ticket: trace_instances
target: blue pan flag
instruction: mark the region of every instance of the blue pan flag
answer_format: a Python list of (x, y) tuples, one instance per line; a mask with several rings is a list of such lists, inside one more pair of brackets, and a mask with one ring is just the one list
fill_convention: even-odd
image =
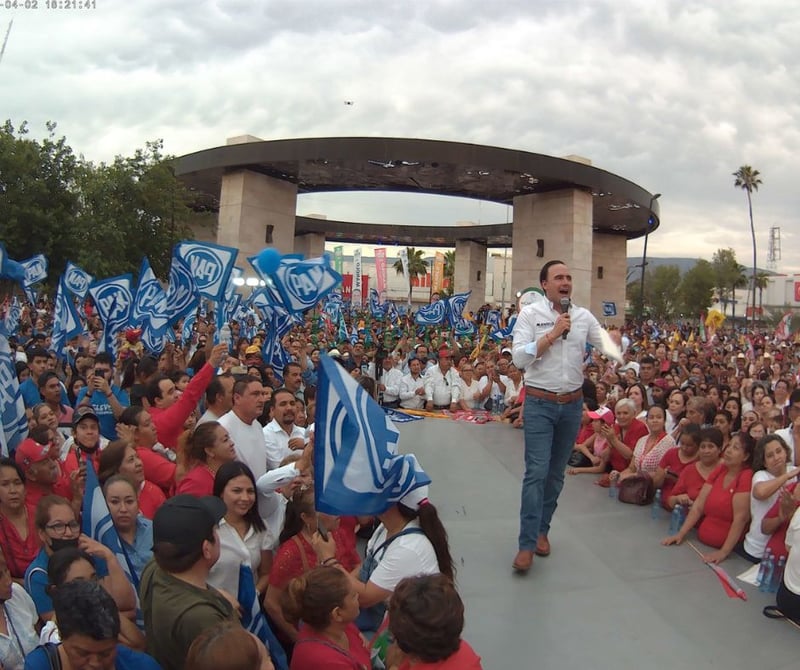
[(315, 494), (317, 511), (337, 515), (373, 515), (380, 514), (413, 490), (431, 482), (413, 455), (399, 455), (398, 450), (399, 433), (384, 411), (342, 366), (324, 354), (320, 361), (315, 419)]

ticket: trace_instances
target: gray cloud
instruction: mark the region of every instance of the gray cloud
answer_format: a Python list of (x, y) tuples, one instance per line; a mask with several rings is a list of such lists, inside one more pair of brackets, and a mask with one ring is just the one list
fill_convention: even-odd
[[(266, 138), (353, 135), (411, 136), (482, 143), (556, 155), (577, 154), (661, 194), (662, 227), (650, 240), (649, 252), (659, 255), (709, 255), (720, 246), (734, 246), (740, 261), (749, 264), (750, 244), (744, 194), (734, 189), (731, 173), (746, 162), (760, 170), (765, 183), (753, 199), (760, 244), (759, 263), (765, 264), (768, 226), (782, 226), (785, 271), (800, 270), (800, 254), (792, 246), (798, 202), (794, 181), (800, 150), (800, 76), (795, 65), (800, 19), (797, 1), (764, 0), (758, 3), (609, 0), (559, 2), (442, 0), (423, 3), (378, 3), (368, 0), (251, 1), (141, 0), (135, 3), (99, 0), (97, 11), (17, 13), (5, 58), (0, 67), (0, 108), (4, 117), (28, 120), (43, 133), (45, 120), (54, 119), (75, 149), (96, 160), (131, 152), (147, 140), (163, 136), (169, 152), (180, 154), (224, 143), (226, 137), (247, 133)], [(307, 200), (310, 208), (337, 217), (367, 220), (391, 210), (393, 219), (447, 224), (459, 219), (504, 220), (506, 209), (484, 204), (367, 194)], [(641, 242), (632, 242), (629, 253), (639, 253)]]

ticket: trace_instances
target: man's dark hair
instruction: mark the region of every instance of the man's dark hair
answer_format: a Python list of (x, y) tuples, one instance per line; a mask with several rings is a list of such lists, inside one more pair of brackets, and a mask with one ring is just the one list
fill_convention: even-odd
[(109, 365), (113, 371), (114, 366), (114, 362), (110, 354), (106, 352), (99, 352), (95, 355), (94, 360), (95, 364), (100, 364)]
[(296, 367), (302, 374), (302, 368), (299, 363), (294, 362), (290, 362), (285, 365), (284, 370), (284, 374), (289, 368)]
[[(202, 543), (195, 547), (188, 549), (174, 543), (165, 541), (154, 542), (153, 549), (153, 555), (156, 562), (159, 567), (166, 572), (176, 574), (185, 572), (194, 566), (203, 556), (203, 548)], [(213, 527), (205, 540), (214, 545), (215, 542)]]
[(640, 365), (646, 364), (655, 366), (656, 362), (655, 358), (649, 355), (644, 355), (640, 360)]
[(27, 352), (27, 357), (29, 362), (33, 362), (34, 358), (40, 358), (49, 359), (49, 354), (45, 348), (39, 347), (31, 347)]
[(211, 405), (215, 403), (218, 396), (224, 395), (225, 391), (224, 387), (221, 381), (222, 378), (231, 378), (234, 376), (229, 371), (213, 378), (206, 389), (205, 398), (206, 405)]
[(244, 395), (248, 386), (254, 382), (261, 384), (260, 380), (248, 375), (235, 375), (236, 380), (233, 389), (233, 396), (240, 395)]
[(155, 406), (155, 401), (162, 398), (162, 392), (160, 386), (160, 381), (169, 380), (167, 376), (159, 374), (148, 381), (146, 388), (146, 394), (145, 396), (151, 406)]
[(53, 378), (58, 379), (58, 375), (52, 371), (47, 371), (40, 375), (37, 381), (37, 386), (39, 390), (43, 389), (47, 382)]
[(796, 403), (800, 403), (800, 387), (795, 389), (791, 393), (789, 397), (789, 401), (790, 405), (794, 405)]
[(112, 597), (97, 581), (79, 580), (65, 583), (53, 592), (52, 599), (61, 639), (65, 640), (74, 635), (83, 635), (97, 641), (116, 640), (120, 631), (120, 621), (118, 608)]
[(564, 261), (558, 260), (549, 261), (541, 268), (539, 277), (540, 285), (547, 280), (548, 276), (549, 270), (552, 266), (559, 264), (565, 265)]
[(269, 407), (272, 409), (274, 409), (276, 405), (276, 399), (279, 394), (284, 393), (289, 395), (294, 399), (294, 393), (285, 387), (280, 387), (274, 391), (272, 397), (270, 400)]

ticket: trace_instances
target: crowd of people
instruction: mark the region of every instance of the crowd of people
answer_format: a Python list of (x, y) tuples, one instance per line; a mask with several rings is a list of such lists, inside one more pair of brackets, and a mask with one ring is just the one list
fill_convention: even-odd
[[(317, 342), (309, 322), (296, 328), (282, 341), (292, 361), (277, 373), (262, 359), (263, 332), (252, 339), (239, 338), (233, 322), (234, 342), (214, 345), (214, 327), (200, 320), (191, 342), (170, 344), (158, 357), (144, 354), (131, 336), (116, 358), (96, 350), (102, 324), (89, 317), (89, 334), (69, 342), (65, 360), (53, 355), (49, 333), (51, 313), (25, 310), (19, 333), (10, 339), (29, 424), (28, 436), (0, 465), (0, 587), (5, 616), (0, 618), (0, 655), (3, 670), (22, 668), (270, 668), (369, 667), (380, 661), (388, 668), (480, 668), (480, 659), (461, 636), (465, 618), (445, 529), (425, 487), (416, 489), (376, 517), (331, 516), (315, 510), (313, 468), (315, 395), (322, 351), (336, 359), (386, 407), (468, 408), (489, 402), (492, 389), (466, 383), (446, 350), (431, 357), (427, 341), (401, 337), (380, 356), (363, 332), (359, 340)], [(83, 532), (89, 467), (97, 475), (123, 554)], [(269, 649), (241, 623), (243, 594), (252, 588), (274, 635)], [(504, 391), (514, 385), (492, 369)]]
[[(9, 458), (0, 459), (0, 602), (0, 656), (3, 668), (88, 667), (86, 658), (103, 659), (96, 667), (233, 668), (279, 666), (284, 652), (290, 668), (371, 667), (387, 625), (393, 643), (381, 652), (387, 668), (480, 668), (480, 659), (461, 637), (464, 617), (446, 532), (424, 486), (376, 517), (334, 517), (315, 511), (313, 479), (314, 412), (321, 354), (335, 359), (386, 408), (420, 412), (489, 410), (530, 434), (539, 422), (531, 399), (560, 402), (558, 395), (531, 386), (529, 365), (563, 344), (561, 334), (575, 324), (562, 319), (558, 332), (530, 345), (484, 337), (456, 338), (448, 331), (371, 321), (366, 314), (350, 317), (358, 336), (344, 340), (316, 327), (310, 316), (282, 340), (291, 362), (277, 372), (263, 359), (264, 332), (247, 339), (232, 322), (233, 342), (214, 345), (214, 326), (198, 318), (191, 342), (177, 339), (156, 357), (142, 351), (132, 334), (116, 359), (97, 349), (103, 326), (90, 316), (88, 334), (68, 343), (65, 360), (50, 350), (51, 313), (41, 307), (24, 311), (19, 333), (11, 339), (30, 432)], [(800, 471), (800, 395), (797, 354), (793, 345), (721, 331), (707, 344), (687, 335), (648, 338), (647, 330), (628, 325), (623, 334), (625, 363), (610, 363), (598, 350), (576, 345), (582, 414), (577, 438), (569, 441), (568, 475), (594, 474), (599, 485), (620, 488), (643, 475), (650, 478), (667, 510), (682, 505), (686, 520), (664, 544), (680, 544), (695, 527), (708, 561), (720, 562), (733, 552), (757, 563), (767, 552), (786, 563), (775, 612), (800, 621), (800, 551), (789, 551), (800, 533), (796, 479)], [(88, 463), (96, 472), (128, 565), (104, 544), (80, 532)], [(281, 649), (268, 649), (240, 624), (240, 594), (246, 578), (262, 605)], [(530, 559), (550, 553), (542, 516), (526, 532)], [(548, 526), (558, 492), (540, 494)], [(368, 540), (362, 558), (358, 538)]]

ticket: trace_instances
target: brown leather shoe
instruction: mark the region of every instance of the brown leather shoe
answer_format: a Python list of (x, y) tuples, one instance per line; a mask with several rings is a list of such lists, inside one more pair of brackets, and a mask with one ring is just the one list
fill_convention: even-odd
[(521, 573), (525, 573), (530, 570), (533, 563), (534, 553), (532, 550), (519, 550), (512, 565), (514, 570)]
[(546, 557), (550, 555), (551, 551), (550, 543), (546, 535), (541, 535), (537, 538), (537, 542), (535, 554), (541, 557)]

